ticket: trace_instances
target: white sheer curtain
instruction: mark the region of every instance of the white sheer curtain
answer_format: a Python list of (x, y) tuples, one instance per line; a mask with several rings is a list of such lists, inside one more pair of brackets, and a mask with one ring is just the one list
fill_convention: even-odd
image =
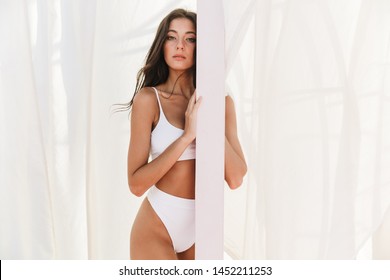
[(243, 189), (235, 193), (226, 192), (225, 227), (225, 242), (228, 251), (233, 258), (300, 259), (353, 259), (380, 224), (390, 204), (390, 56), (390, 2), (381, 0), (372, 1), (276, 0), (260, 0), (256, 1), (225, 1), (228, 73), (227, 84), (236, 101), (240, 133), (248, 160), (249, 170)]
[(128, 192), (126, 171), (129, 124), (127, 113), (110, 115), (111, 104), (129, 101), (134, 89), (136, 72), (141, 66), (159, 23), (165, 14), (177, 7), (195, 9), (195, 1), (89, 1), (0, 0), (0, 133), (0, 259), (129, 259), (129, 232), (140, 201)]
[[(226, 190), (225, 211), (225, 248), (232, 257), (241, 259), (276, 258), (292, 259), (355, 258), (362, 245), (379, 225), (390, 200), (390, 146), (389, 69), (390, 1), (270, 0), (225, 0), (228, 88), (236, 103), (239, 131), (249, 168), (243, 187), (234, 192)], [(130, 227), (141, 200), (131, 196), (127, 188), (126, 165), (129, 125), (126, 113), (110, 115), (110, 105), (128, 101), (133, 91), (136, 71), (140, 68), (158, 23), (167, 12), (177, 7), (196, 9), (195, 1), (89, 1), (0, 0), (0, 259), (128, 259)]]

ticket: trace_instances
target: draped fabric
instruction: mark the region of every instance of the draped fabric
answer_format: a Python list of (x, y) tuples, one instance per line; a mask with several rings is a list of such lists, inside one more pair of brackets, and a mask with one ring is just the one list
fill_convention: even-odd
[(249, 168), (243, 189), (236, 193), (226, 192), (225, 225), (225, 241), (228, 251), (234, 258), (299, 259), (352, 259), (358, 257), (359, 251), (380, 224), (390, 203), (390, 74), (389, 70), (390, 34), (390, 1), (344, 1), (298, 0), (284, 1), (260, 0), (256, 1), (225, 1), (227, 53), (227, 86), (236, 102), (239, 129)]
[[(353, 259), (382, 222), (383, 216), (390, 203), (390, 76), (389, 72), (390, 2), (385, 0), (338, 1), (324, 0), (224, 0), (226, 55), (226, 89), (235, 101), (239, 134), (248, 165), (248, 173), (240, 190), (225, 190), (225, 250), (233, 259)], [(159, 22), (172, 9), (182, 7), (196, 10), (196, 1), (120, 1), (0, 0), (0, 179), (0, 259), (129, 259), (129, 234), (132, 222), (142, 200), (131, 195), (127, 187), (126, 166), (129, 135), (128, 113), (112, 114), (112, 104), (128, 102), (134, 90), (136, 73), (142, 64)]]
[(129, 135), (129, 124), (128, 113), (112, 114), (113, 104), (129, 102), (134, 90), (136, 73), (141, 66), (153, 39), (158, 24), (167, 13), (178, 7), (193, 9), (196, 3), (191, 1), (119, 1), (0, 0), (0, 146), (0, 259), (129, 259), (129, 232), (141, 200), (130, 194), (127, 183), (126, 170)]

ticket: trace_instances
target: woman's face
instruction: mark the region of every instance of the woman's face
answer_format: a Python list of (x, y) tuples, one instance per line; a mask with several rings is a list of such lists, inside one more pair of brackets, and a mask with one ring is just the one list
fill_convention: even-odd
[(164, 46), (164, 57), (167, 64), (170, 69), (178, 71), (183, 71), (188, 69), (192, 67), (194, 63), (194, 52), (196, 45), (196, 34), (194, 25), (191, 20), (184, 18), (179, 18), (171, 21)]

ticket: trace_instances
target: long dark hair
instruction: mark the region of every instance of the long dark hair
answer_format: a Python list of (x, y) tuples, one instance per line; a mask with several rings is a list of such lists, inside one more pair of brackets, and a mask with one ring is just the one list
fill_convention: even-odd
[[(125, 111), (130, 110), (133, 103), (134, 98), (138, 91), (144, 87), (153, 87), (165, 82), (168, 78), (169, 70), (164, 58), (163, 48), (169, 28), (170, 23), (175, 19), (182, 18), (188, 19), (194, 24), (195, 28), (197, 27), (196, 13), (182, 9), (176, 9), (171, 12), (163, 19), (158, 28), (153, 43), (146, 56), (145, 66), (138, 71), (134, 93), (130, 102), (123, 104), (117, 104), (122, 107), (117, 111)], [(189, 70), (193, 77), (193, 84), (196, 89), (196, 47), (194, 53), (194, 64)]]

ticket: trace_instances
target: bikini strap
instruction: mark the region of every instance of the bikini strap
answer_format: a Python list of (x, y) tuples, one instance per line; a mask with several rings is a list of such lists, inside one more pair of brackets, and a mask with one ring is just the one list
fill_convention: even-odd
[(157, 89), (155, 87), (151, 87), (154, 89), (158, 102), (160, 110), (161, 111), (162, 111), (162, 107), (159, 96)]
[(159, 96), (158, 91), (155, 87), (151, 87), (154, 89), (158, 102), (160, 111), (160, 118), (161, 120), (161, 115), (166, 119), (165, 115), (162, 108), (161, 102)]

